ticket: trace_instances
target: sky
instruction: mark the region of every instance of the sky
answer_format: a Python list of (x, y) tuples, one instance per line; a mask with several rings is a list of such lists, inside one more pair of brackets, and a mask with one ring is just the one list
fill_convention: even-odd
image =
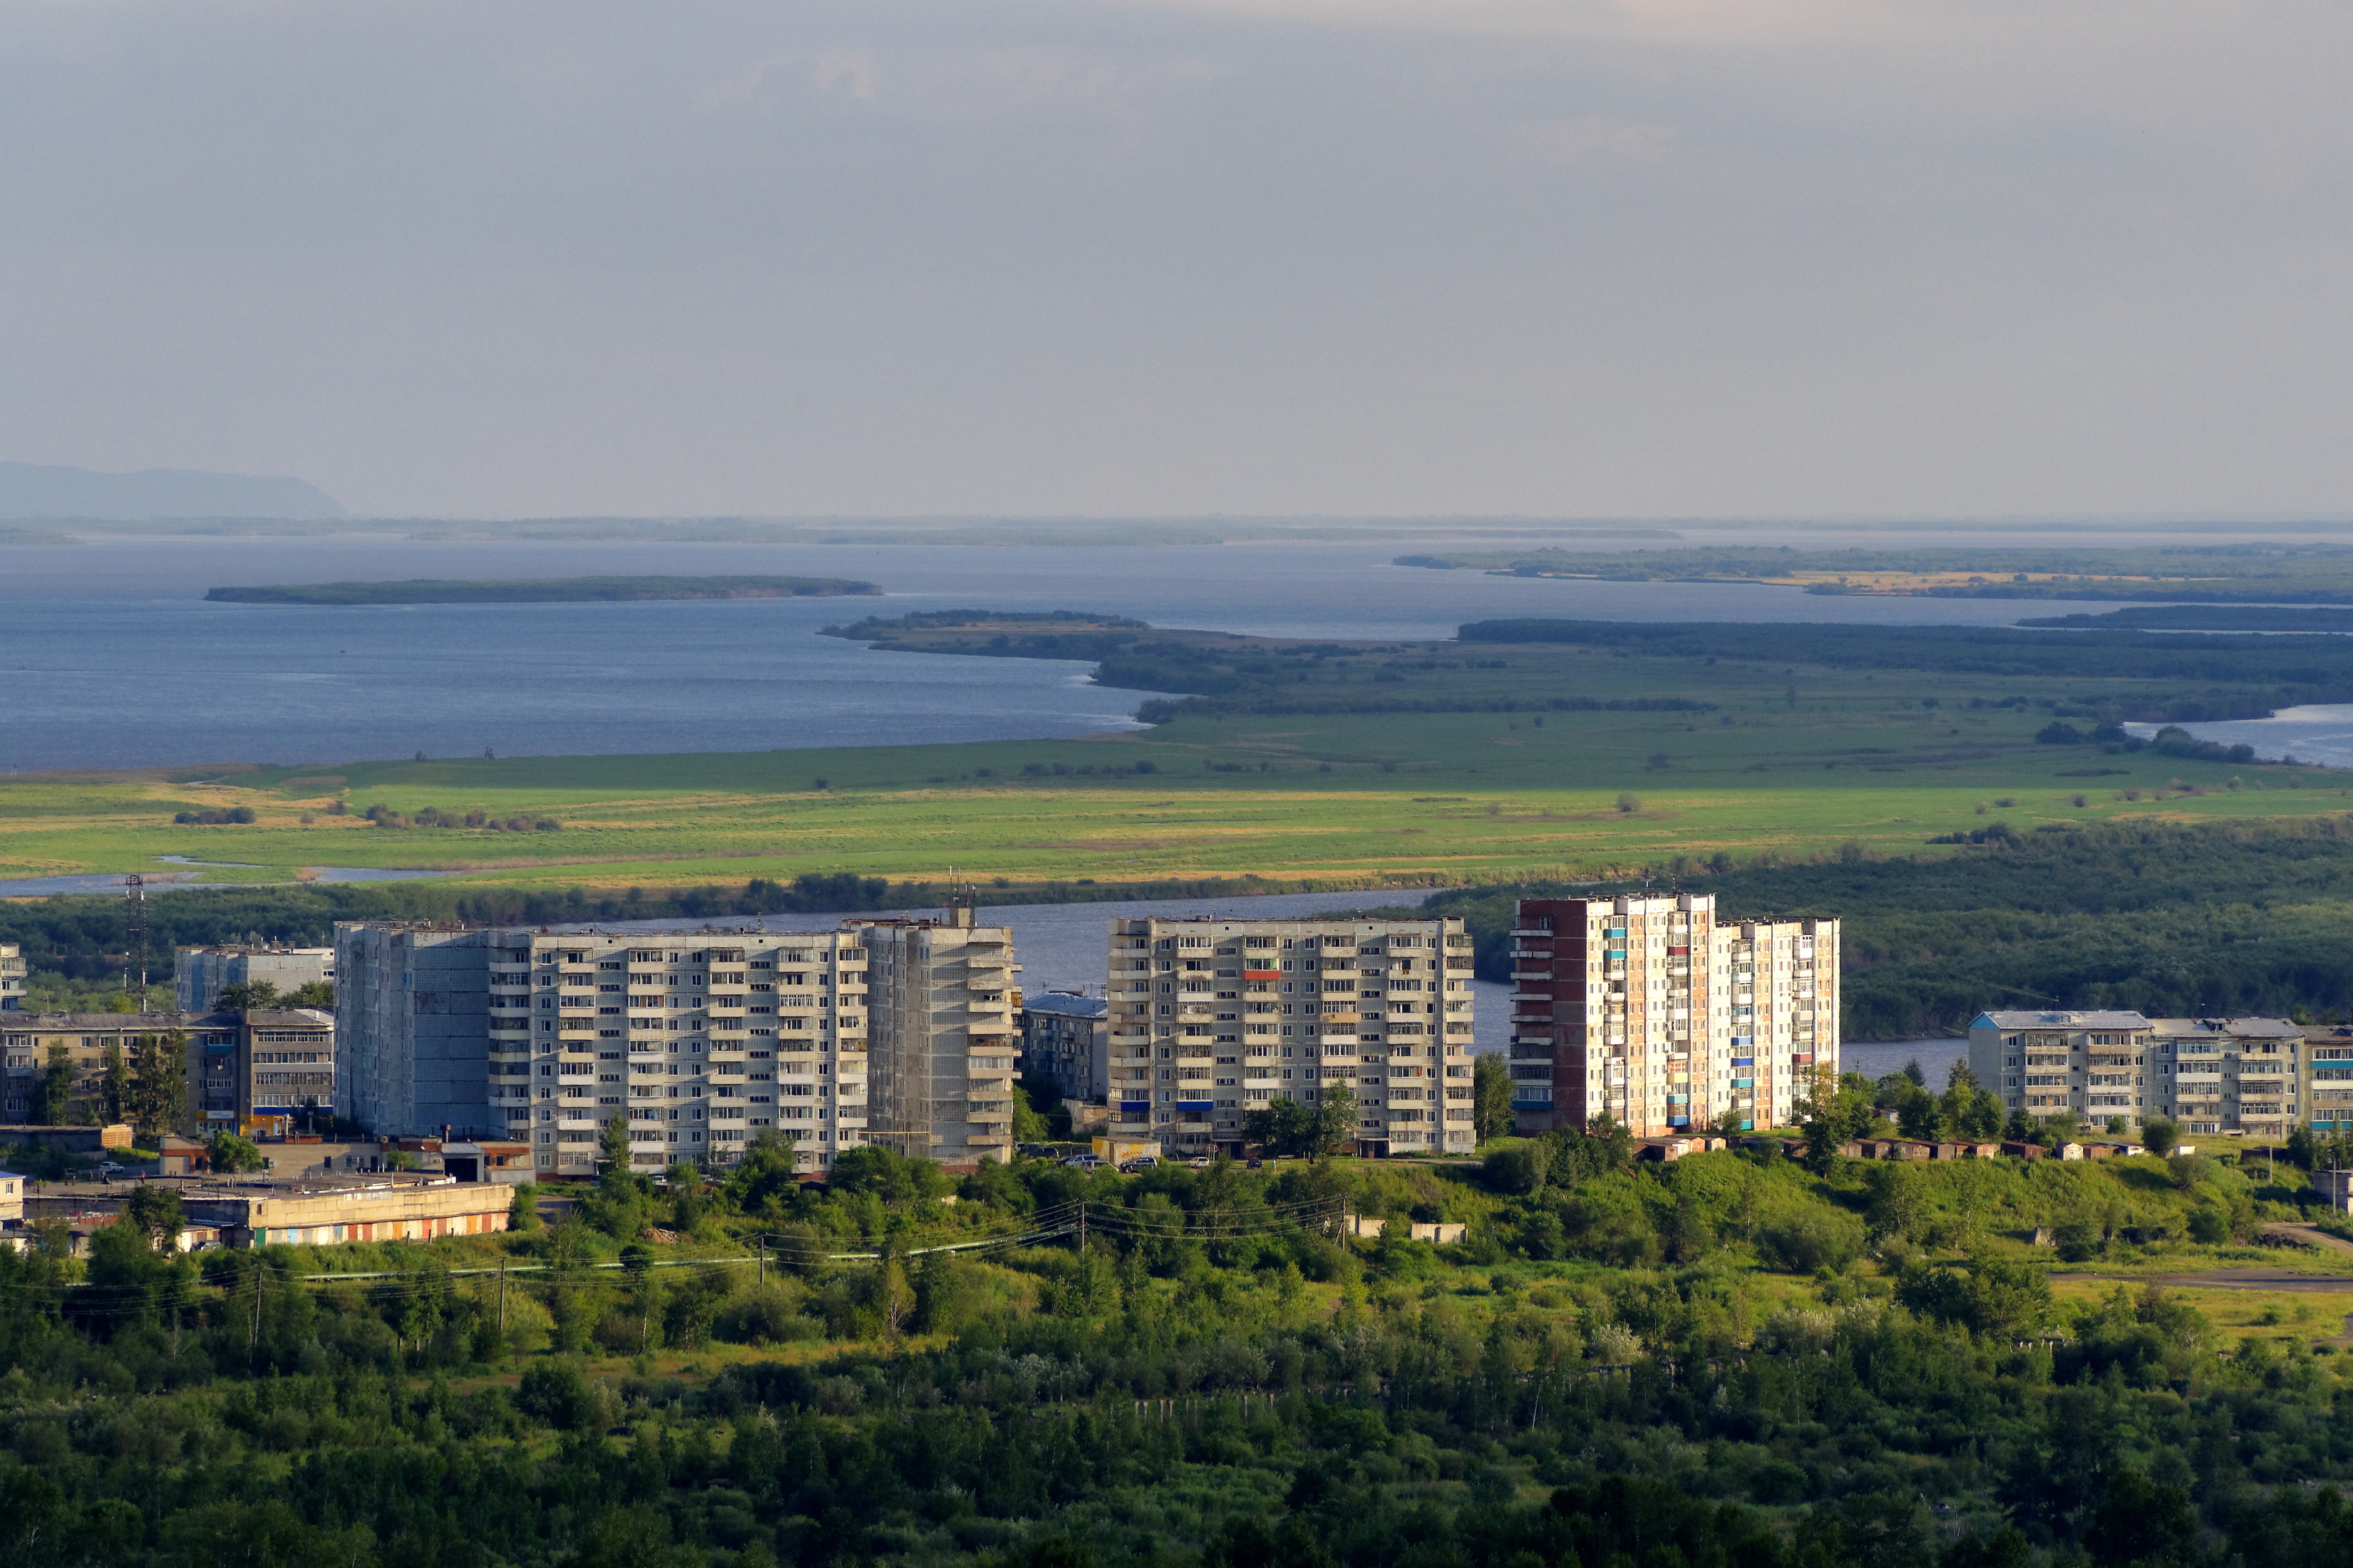
[(667, 5), (584, 0), (0, 0), (0, 459), (300, 475), (363, 513), (480, 517), (610, 514), (1174, 516), (1233, 513), (1951, 517), (2353, 514), (2353, 10), (2337, 0), (700, 0)]

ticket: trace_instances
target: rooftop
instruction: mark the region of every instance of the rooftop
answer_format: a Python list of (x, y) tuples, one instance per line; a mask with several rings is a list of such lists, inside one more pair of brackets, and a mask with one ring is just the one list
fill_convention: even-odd
[(2152, 1022), (2138, 1012), (2097, 1010), (2092, 1011), (2051, 1010), (2047, 1011), (1989, 1011), (1980, 1014), (1971, 1026), (1990, 1026), (2001, 1029), (2030, 1029), (2041, 1027), (2112, 1029), (2128, 1030), (2150, 1028)]
[(1107, 1014), (1107, 1001), (1103, 998), (1088, 996), (1064, 992), (1048, 992), (1039, 994), (1023, 996), (1023, 1010), (1027, 1012), (1084, 1017), (1102, 1017)]

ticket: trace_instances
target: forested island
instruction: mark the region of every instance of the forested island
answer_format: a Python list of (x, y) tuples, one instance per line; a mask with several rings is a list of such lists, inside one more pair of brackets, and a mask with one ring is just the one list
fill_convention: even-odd
[(882, 590), (874, 584), (848, 579), (775, 575), (728, 575), (724, 576), (595, 576), (551, 579), (416, 580), (214, 587), (205, 596), (211, 602), (318, 605), (346, 605), (586, 602), (879, 595)]
[(2221, 604), (2353, 605), (2353, 545), (2250, 542), (2201, 546), (2017, 548), (1973, 545), (1925, 549), (1801, 550), (1792, 547), (1734, 546), (1591, 551), (1549, 548), (1402, 555), (1394, 564), (1437, 570), (1474, 570), (1497, 574), (1609, 581), (1745, 583), (1791, 587), (1813, 594)]

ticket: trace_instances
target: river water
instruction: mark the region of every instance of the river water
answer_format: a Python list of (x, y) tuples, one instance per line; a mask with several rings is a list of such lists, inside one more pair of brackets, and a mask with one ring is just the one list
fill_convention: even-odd
[[(1533, 616), (1609, 619), (2003, 624), (2050, 606), (2024, 602), (1820, 596), (1749, 584), (1574, 582), (1399, 567), (1389, 562), (1413, 543), (1159, 547), (945, 547), (449, 542), (332, 537), (273, 541), (182, 539), (0, 548), (0, 769), (120, 768), (240, 762), (301, 764), (429, 755), (689, 752), (1069, 736), (1123, 729), (1144, 694), (1092, 686), (1084, 664), (881, 653), (817, 633), (826, 624), (948, 607), (1098, 610), (1169, 626), (1307, 637), (1448, 637), (1468, 619)], [(206, 603), (208, 586), (404, 578), (739, 573), (846, 576), (881, 584), (887, 597), (613, 604), (326, 607)]]

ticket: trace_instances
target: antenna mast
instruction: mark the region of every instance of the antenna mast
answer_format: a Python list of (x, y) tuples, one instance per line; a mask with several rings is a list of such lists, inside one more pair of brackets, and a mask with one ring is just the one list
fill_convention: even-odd
[(147, 1009), (148, 932), (142, 877), (133, 873), (126, 879), (126, 969), (124, 987), (127, 994), (132, 989), (131, 975), (135, 969), (139, 1011), (143, 1014)]

